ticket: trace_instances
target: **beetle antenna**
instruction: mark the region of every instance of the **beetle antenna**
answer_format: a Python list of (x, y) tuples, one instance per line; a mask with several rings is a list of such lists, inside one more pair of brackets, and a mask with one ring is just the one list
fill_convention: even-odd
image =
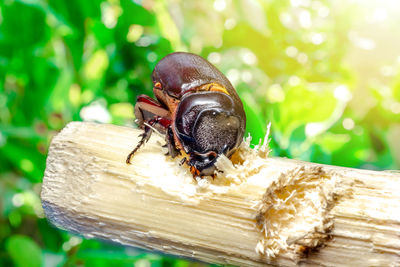
[(162, 137), (165, 136), (154, 127), (150, 124), (146, 122), (143, 122), (144, 125), (150, 128), (160, 136)]

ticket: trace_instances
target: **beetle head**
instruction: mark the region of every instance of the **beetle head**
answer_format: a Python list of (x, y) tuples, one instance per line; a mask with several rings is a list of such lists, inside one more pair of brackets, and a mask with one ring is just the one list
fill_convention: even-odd
[(245, 127), (245, 116), (242, 107), (238, 105), (231, 96), (220, 92), (199, 92), (188, 94), (183, 97), (177, 109), (175, 120), (175, 132), (181, 144), (185, 151), (189, 156), (189, 164), (199, 170), (202, 175), (207, 175), (212, 174), (215, 168), (214, 165), (218, 157), (222, 154), (230, 157), (242, 141)]

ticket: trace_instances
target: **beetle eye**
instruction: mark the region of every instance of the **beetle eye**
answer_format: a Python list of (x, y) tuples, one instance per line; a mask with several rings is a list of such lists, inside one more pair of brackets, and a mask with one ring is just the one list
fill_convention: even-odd
[(158, 89), (162, 89), (162, 86), (160, 82), (156, 82), (154, 86), (154, 87)]

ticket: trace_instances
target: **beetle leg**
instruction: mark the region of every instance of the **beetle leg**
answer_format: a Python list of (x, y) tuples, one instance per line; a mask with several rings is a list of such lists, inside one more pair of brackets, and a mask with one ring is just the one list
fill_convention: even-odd
[(174, 158), (181, 153), (180, 152), (177, 148), (176, 148), (174, 136), (171, 127), (168, 127), (167, 129), (166, 140), (166, 144), (168, 148), (168, 152), (171, 157)]
[(170, 120), (157, 116), (152, 119), (146, 123), (143, 122), (144, 128), (144, 133), (138, 136), (142, 138), (141, 139), (135, 148), (131, 151), (126, 160), (126, 163), (129, 164), (132, 157), (140, 147), (146, 143), (150, 138), (154, 130), (153, 125), (155, 126), (158, 125), (158, 128), (164, 130), (162, 131), (167, 131), (164, 129), (169, 129), (170, 121)]
[(170, 119), (170, 112), (158, 102), (155, 100), (151, 98), (146, 95), (140, 95), (137, 97), (137, 101), (134, 110), (135, 116), (138, 121), (139, 126), (143, 127), (143, 123), (149, 121), (150, 121), (155, 117), (162, 117), (168, 119)]
[(192, 173), (193, 177), (194, 178), (198, 176), (200, 176), (200, 171), (196, 168), (194, 166), (190, 166), (190, 172)]
[(130, 163), (132, 157), (141, 146), (149, 140), (151, 135), (153, 131), (153, 130), (151, 127), (147, 126), (145, 126), (144, 134), (143, 132), (142, 134), (138, 136), (142, 138), (141, 139), (135, 148), (131, 151), (127, 157), (126, 162), (127, 164), (131, 164)]
[(181, 166), (185, 163), (187, 162), (187, 158), (185, 157), (180, 161), (179, 165)]

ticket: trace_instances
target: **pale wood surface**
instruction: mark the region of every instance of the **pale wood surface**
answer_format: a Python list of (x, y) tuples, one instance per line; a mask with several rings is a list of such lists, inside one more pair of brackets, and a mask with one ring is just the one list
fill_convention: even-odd
[[(311, 266), (400, 266), (400, 174), (392, 172), (379, 172), (322, 165), (280, 158), (257, 159), (260, 163), (252, 163), (253, 155), (239, 167), (227, 166), (225, 172), (214, 180), (206, 179), (199, 182), (193, 179), (185, 166), (179, 166), (179, 161), (164, 155), (161, 147), (163, 140), (155, 135), (134, 157), (130, 166), (125, 163), (126, 156), (137, 142), (140, 131), (126, 127), (88, 123), (72, 122), (54, 139), (50, 148), (41, 195), (46, 217), (57, 226), (89, 238), (107, 239), (118, 243), (151, 249), (212, 263), (229, 264), (245, 266), (273, 265), (288, 266), (304, 265)], [(265, 192), (278, 186), (283, 172), (294, 176), (304, 175), (317, 186), (297, 191), (318, 192), (320, 199), (330, 198), (318, 206), (322, 213), (311, 213), (305, 209), (314, 204), (312, 194), (297, 194), (295, 201), (299, 202), (292, 221), (285, 221), (286, 225), (281, 234), (287, 234), (287, 249), (278, 249), (276, 255), (269, 256), (256, 251), (257, 244), (264, 239), (268, 243), (256, 220), (267, 197)], [(326, 227), (314, 227), (311, 234), (319, 246), (308, 253), (302, 251), (312, 247), (309, 236), (298, 238), (291, 229), (299, 226), (318, 225), (317, 220)], [(285, 210), (264, 216), (267, 223), (272, 221), (280, 226), (279, 216), (285, 216)], [(269, 197), (279, 196), (282, 188), (289, 190), (297, 186), (295, 180), (293, 184), (276, 189)], [(301, 207), (302, 195), (310, 204)], [(303, 170), (303, 175), (296, 172), (300, 166)], [(228, 168), (238, 172), (231, 175)], [(319, 182), (319, 173), (325, 174)], [(308, 170), (317, 170), (311, 175)]]

